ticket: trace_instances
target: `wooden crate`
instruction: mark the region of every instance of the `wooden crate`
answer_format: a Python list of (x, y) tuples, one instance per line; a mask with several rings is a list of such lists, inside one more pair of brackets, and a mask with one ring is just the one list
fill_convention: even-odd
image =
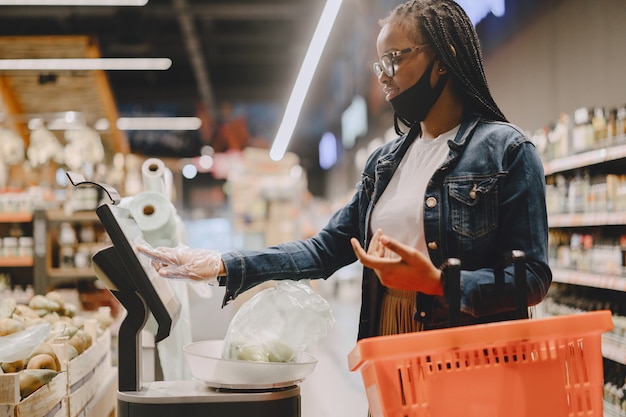
[(110, 330), (106, 330), (99, 338), (95, 339), (91, 347), (75, 358), (67, 363), (67, 393), (69, 417), (78, 417), (103, 387), (108, 376), (112, 370), (111, 351), (111, 335)]
[[(22, 400), (20, 395), (19, 382), (19, 373), (0, 374), (0, 417), (90, 417), (93, 412), (87, 411), (94, 406), (92, 400), (98, 395), (102, 395), (102, 390), (110, 391), (108, 382), (111, 378), (111, 372), (115, 372), (111, 359), (111, 333), (108, 329), (100, 337), (95, 337), (95, 326), (91, 323), (86, 324), (86, 328), (94, 341), (92, 346), (70, 361), (67, 360), (67, 338), (55, 339), (51, 344), (58, 356), (62, 366), (62, 371), (52, 381)], [(101, 404), (111, 409), (116, 410), (116, 395), (113, 404)]]
[(68, 417), (67, 386), (67, 377), (65, 373), (59, 373), (55, 378), (45, 385), (22, 400), (20, 396), (19, 383), (19, 373), (0, 374), (0, 417)]
[(103, 376), (100, 380), (101, 384), (98, 392), (75, 417), (116, 417), (117, 413), (117, 390), (118, 386), (117, 381), (118, 377), (117, 368), (113, 367), (103, 374)]

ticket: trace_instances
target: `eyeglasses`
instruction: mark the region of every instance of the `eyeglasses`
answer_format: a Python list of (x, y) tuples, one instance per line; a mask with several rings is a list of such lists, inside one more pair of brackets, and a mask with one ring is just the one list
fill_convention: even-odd
[(375, 73), (377, 77), (380, 77), (383, 73), (389, 77), (394, 77), (397, 65), (398, 65), (397, 58), (403, 55), (416, 51), (420, 50), (429, 45), (425, 44), (426, 45), (419, 45), (407, 48), (397, 51), (390, 52), (385, 54), (380, 57), (380, 61), (373, 64), (373, 68)]

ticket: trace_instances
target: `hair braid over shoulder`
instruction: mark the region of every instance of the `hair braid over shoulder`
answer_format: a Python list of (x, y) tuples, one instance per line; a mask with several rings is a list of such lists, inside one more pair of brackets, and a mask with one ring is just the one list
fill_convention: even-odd
[(432, 45), (438, 57), (451, 74), (464, 103), (466, 112), (480, 115), (488, 120), (506, 121), (506, 118), (495, 102), (490, 92), (484, 71), (482, 54), (478, 37), (471, 21), (463, 9), (454, 0), (411, 0), (397, 6), (386, 18), (380, 20), (381, 27), (387, 23), (399, 25), (411, 37), (418, 41), (421, 37), (425, 37), (424, 42)]

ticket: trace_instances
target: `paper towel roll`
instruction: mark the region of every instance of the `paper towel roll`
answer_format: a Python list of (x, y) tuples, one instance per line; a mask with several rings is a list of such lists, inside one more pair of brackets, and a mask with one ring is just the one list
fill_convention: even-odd
[(166, 166), (165, 171), (163, 178), (164, 181), (165, 195), (169, 200), (173, 202), (175, 199), (174, 191), (173, 186), (173, 174), (171, 170), (167, 167)]
[(144, 191), (158, 193), (169, 198), (169, 196), (166, 191), (165, 179), (166, 171), (167, 170), (165, 165), (159, 158), (148, 158), (142, 165), (142, 169), (141, 169), (144, 187)]
[(172, 247), (178, 244), (178, 237), (175, 210), (172, 204), (161, 194), (154, 192), (142, 192), (133, 197), (129, 205), (129, 209), (132, 215), (143, 234), (146, 241), (154, 247), (161, 246), (167, 246)]

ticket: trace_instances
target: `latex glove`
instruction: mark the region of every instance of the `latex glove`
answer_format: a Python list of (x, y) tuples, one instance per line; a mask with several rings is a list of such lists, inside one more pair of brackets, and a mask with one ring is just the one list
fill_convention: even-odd
[(141, 253), (152, 259), (152, 265), (159, 275), (166, 278), (177, 279), (189, 279), (195, 281), (208, 281), (209, 285), (218, 285), (217, 277), (222, 269), (221, 254), (219, 251), (197, 248), (191, 248), (187, 246), (178, 246), (173, 248), (167, 247), (161, 247), (153, 248), (146, 243), (144, 244), (138, 243), (135, 247)]
[(416, 249), (406, 245), (386, 235), (379, 229), (374, 234), (367, 253), (356, 238), (350, 239), (353, 249), (360, 262), (366, 267), (373, 269), (383, 285), (390, 288), (418, 291), (432, 295), (443, 295), (441, 280), (441, 270), (435, 267), (429, 259)]

